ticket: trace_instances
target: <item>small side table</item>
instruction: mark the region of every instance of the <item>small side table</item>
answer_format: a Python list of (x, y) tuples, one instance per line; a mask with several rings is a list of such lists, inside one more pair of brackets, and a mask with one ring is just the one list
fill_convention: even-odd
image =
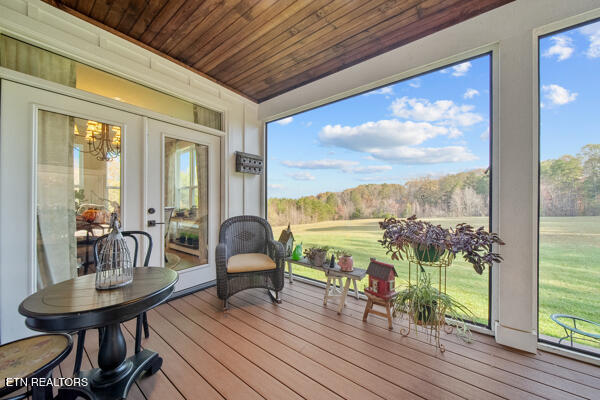
[[(367, 292), (365, 292), (368, 299), (363, 316), (363, 321), (366, 322), (367, 318), (370, 313), (387, 318), (388, 322), (388, 327), (391, 331), (393, 328), (393, 320), (392, 316), (393, 312), (393, 304), (397, 295), (397, 293), (389, 297), (384, 299), (379, 297), (374, 296)], [(379, 305), (385, 307), (386, 312), (385, 313), (373, 309), (373, 305)]]
[(45, 334), (17, 340), (0, 346), (0, 398), (21, 388), (21, 379), (26, 380), (36, 378), (45, 381), (36, 385), (31, 384), (31, 391), (15, 398), (27, 398), (30, 394), (33, 400), (47, 400), (53, 398), (51, 386), (46, 385), (47, 380), (51, 380), (53, 369), (63, 360), (67, 357), (72, 347), (72, 338), (67, 334)]
[[(324, 271), (327, 278), (327, 281), (323, 305), (327, 305), (327, 300), (334, 298), (339, 298), (339, 305), (337, 313), (340, 315), (345, 305), (345, 300), (349, 291), (350, 285), (353, 282), (355, 293), (358, 299), (357, 281), (363, 280), (366, 274), (366, 270), (358, 268), (355, 268), (351, 271), (341, 271), (336, 263), (335, 269), (325, 268)], [(343, 280), (345, 277), (345, 283), (341, 292), (336, 287), (335, 280)]]

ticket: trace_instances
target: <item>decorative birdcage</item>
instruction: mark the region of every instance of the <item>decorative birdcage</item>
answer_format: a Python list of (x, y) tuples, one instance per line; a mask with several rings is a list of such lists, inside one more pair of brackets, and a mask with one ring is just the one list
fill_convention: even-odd
[(96, 289), (110, 289), (120, 287), (131, 283), (133, 279), (133, 264), (129, 250), (120, 229), (117, 213), (111, 214), (111, 231), (105, 240), (101, 248), (99, 256), (96, 274)]

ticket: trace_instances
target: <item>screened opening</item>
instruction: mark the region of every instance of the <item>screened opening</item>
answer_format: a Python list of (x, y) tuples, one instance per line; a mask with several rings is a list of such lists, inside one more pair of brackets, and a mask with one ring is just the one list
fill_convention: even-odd
[[(389, 216), (406, 218), (415, 215), (420, 218), (447, 227), (465, 222), (477, 227), (490, 228), (491, 148), (490, 130), (491, 84), (491, 54), (486, 54), (459, 63), (267, 124), (267, 214), (276, 236), (290, 223), (296, 244), (302, 242), (304, 249), (317, 246), (329, 246), (331, 252), (351, 253), (356, 267), (366, 269), (372, 257), (389, 264), (392, 260), (378, 241), (383, 236), (378, 223)], [(447, 292), (464, 304), (473, 312), (472, 322), (488, 326), (490, 318), (489, 273), (487, 269), (479, 276), (464, 259), (457, 259), (448, 270)], [(397, 273), (396, 288), (406, 287), (409, 267), (405, 261), (393, 261)], [(293, 265), (294, 274), (321, 281), (325, 280), (324, 272)], [(366, 278), (358, 284), (361, 291), (369, 283)]]
[(542, 37), (539, 41), (540, 122), (539, 133), (539, 190), (538, 333), (540, 341), (600, 356), (600, 316), (597, 299), (600, 292), (600, 266), (598, 262), (600, 255), (600, 143), (598, 132), (600, 121), (597, 110), (600, 99), (600, 81), (597, 76), (600, 65), (600, 46), (597, 40), (600, 35), (600, 22), (593, 22)]

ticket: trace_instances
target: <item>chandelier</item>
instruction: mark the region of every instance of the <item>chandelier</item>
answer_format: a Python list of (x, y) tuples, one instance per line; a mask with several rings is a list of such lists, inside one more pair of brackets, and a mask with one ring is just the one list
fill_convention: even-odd
[(108, 124), (90, 120), (88, 120), (85, 129), (85, 133), (81, 133), (76, 123), (74, 125), (74, 136), (81, 138), (87, 143), (87, 148), (76, 147), (79, 151), (93, 155), (100, 161), (110, 161), (120, 156), (121, 147), (121, 127), (117, 126), (112, 126)]

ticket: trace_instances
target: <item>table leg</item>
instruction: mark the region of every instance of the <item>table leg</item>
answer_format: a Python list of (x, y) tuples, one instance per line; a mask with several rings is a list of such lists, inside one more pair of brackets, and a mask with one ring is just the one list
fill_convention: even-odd
[(292, 263), (288, 261), (287, 263), (288, 269), (288, 278), (290, 283), (293, 283)]
[(98, 368), (87, 371), (80, 371), (75, 377), (87, 380), (87, 385), (60, 387), (58, 399), (74, 399), (79, 396), (89, 399), (105, 400), (125, 399), (131, 386), (144, 371), (147, 375), (151, 375), (158, 371), (162, 365), (162, 358), (155, 352), (145, 349), (131, 357), (126, 359), (126, 344), (119, 323), (105, 327), (98, 355)]
[(345, 300), (350, 287), (351, 279), (347, 277), (346, 280), (338, 309), (338, 314), (341, 314), (345, 305)]
[(325, 294), (323, 303), (326, 307), (328, 298), (331, 282), (331, 279), (328, 275), (327, 278), (327, 280)]
[(367, 302), (364, 313), (363, 314), (363, 322), (366, 322), (369, 313), (373, 306), (373, 303), (370, 297), (369, 297), (367, 301)]
[(357, 287), (357, 282), (354, 278), (352, 281), (354, 289), (356, 299), (358, 300), (359, 298), (359, 293)]

